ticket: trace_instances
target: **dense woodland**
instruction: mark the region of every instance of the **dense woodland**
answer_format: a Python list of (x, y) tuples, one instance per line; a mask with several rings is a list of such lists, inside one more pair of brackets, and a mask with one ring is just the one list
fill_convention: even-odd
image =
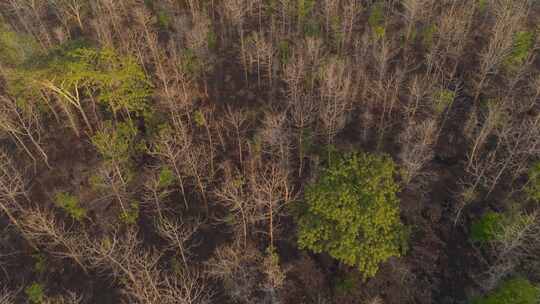
[(540, 1), (529, 0), (0, 0), (0, 304), (80, 303), (189, 304), (225, 303), (314, 304), (538, 304), (540, 297)]

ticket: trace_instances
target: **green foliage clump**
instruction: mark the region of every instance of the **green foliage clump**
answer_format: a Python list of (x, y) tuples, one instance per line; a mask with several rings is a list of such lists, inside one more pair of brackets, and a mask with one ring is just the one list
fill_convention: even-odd
[(529, 199), (530, 199), (536, 202), (540, 202), (540, 161), (538, 161), (529, 169), (528, 178), (528, 183), (525, 189)]
[(202, 127), (206, 125), (206, 120), (202, 111), (198, 110), (197, 109), (194, 113), (194, 120), (195, 124), (199, 127)]
[(437, 27), (436, 24), (431, 24), (427, 26), (422, 30), (422, 39), (423, 45), (427, 48), (431, 48), (431, 45), (432, 47), (434, 37), (437, 31)]
[(533, 48), (535, 39), (534, 32), (524, 31), (520, 31), (514, 34), (513, 44), (511, 52), (507, 58), (505, 62), (507, 68), (511, 70), (516, 68), (520, 66), (526, 61), (530, 54)]
[(159, 187), (162, 188), (166, 188), (172, 185), (176, 179), (174, 173), (170, 168), (165, 166), (166, 167), (162, 167), (159, 173), (158, 182)]
[(399, 217), (399, 202), (397, 195), (399, 188), (394, 179), (396, 167), (390, 158), (366, 153), (353, 153), (341, 154), (329, 152), (328, 166), (323, 170), (318, 180), (307, 187), (305, 193), (305, 202), (297, 216), (298, 228), (298, 243), (300, 248), (309, 249), (317, 253), (324, 252), (350, 266), (356, 266), (365, 278), (374, 276), (378, 270), (379, 264), (394, 256), (400, 256), (405, 247), (406, 230)]
[(86, 216), (86, 210), (79, 205), (79, 201), (77, 197), (66, 192), (57, 192), (55, 196), (54, 201), (56, 205), (64, 210), (73, 218), (80, 221)]
[(444, 110), (452, 104), (456, 96), (456, 94), (454, 91), (446, 89), (442, 89), (435, 93), (434, 100), (434, 109), (437, 114), (441, 114)]
[(476, 242), (483, 243), (491, 241), (497, 238), (499, 233), (503, 226), (504, 218), (502, 214), (496, 212), (490, 211), (485, 214), (479, 219), (472, 224), (471, 231), (471, 240)]
[(95, 134), (91, 139), (93, 144), (105, 160), (121, 164), (129, 163), (130, 158), (138, 152), (142, 150), (143, 143), (137, 142), (137, 130), (132, 122), (125, 122), (119, 123), (114, 127), (112, 121), (107, 121), (102, 129)]
[(371, 9), (371, 12), (368, 19), (368, 23), (374, 31), (376, 38), (380, 39), (384, 37), (385, 35), (386, 30), (384, 25), (385, 21), (384, 10), (384, 3), (381, 1), (374, 3)]
[(43, 303), (45, 299), (44, 288), (42, 284), (35, 282), (29, 286), (25, 288), (25, 293), (30, 303), (34, 304), (38, 304)]
[(534, 285), (529, 281), (527, 279), (518, 277), (508, 280), (503, 283), (493, 292), (486, 296), (473, 299), (472, 304), (537, 304), (540, 299), (540, 288)]
[(291, 55), (292, 52), (290, 43), (286, 40), (281, 40), (278, 45), (278, 52), (280, 60), (280, 61), (282, 64), (286, 64), (289, 62)]
[(159, 10), (157, 13), (157, 22), (160, 29), (165, 30), (169, 28), (171, 22), (171, 18), (167, 12), (166, 10)]
[(476, 1), (478, 2), (478, 9), (480, 13), (482, 13), (486, 11), (488, 7), (489, 3), (489, 1), (487, 0), (480, 0)]
[(136, 224), (139, 217), (139, 210), (140, 208), (138, 203), (134, 201), (130, 204), (129, 208), (120, 214), (120, 220), (124, 223), (130, 225)]

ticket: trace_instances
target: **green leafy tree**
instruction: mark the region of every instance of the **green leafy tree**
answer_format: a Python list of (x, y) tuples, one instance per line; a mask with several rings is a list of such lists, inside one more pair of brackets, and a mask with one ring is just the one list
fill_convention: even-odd
[[(134, 57), (121, 55), (111, 49), (103, 49), (97, 53), (97, 70), (94, 75), (99, 88), (101, 91), (98, 98), (114, 112), (122, 110), (129, 114), (130, 112), (141, 113), (146, 109), (146, 102), (151, 93), (151, 84), (143, 70)], [(92, 50), (89, 54), (92, 55)]]
[(151, 84), (142, 68), (132, 56), (121, 54), (110, 48), (98, 49), (86, 45), (80, 41), (72, 41), (57, 48), (44, 55), (31, 57), (8, 72), (8, 90), (12, 96), (25, 100), (31, 100), (41, 98), (48, 104), (51, 96), (56, 100), (60, 109), (68, 118), (72, 128), (79, 135), (76, 117), (74, 113), (78, 112), (90, 130), (92, 127), (86, 113), (89, 108), (103, 108), (116, 118), (119, 112), (123, 112), (130, 119), (132, 114), (143, 114), (147, 109), (147, 100), (151, 93)]
[(540, 288), (534, 285), (529, 281), (527, 279), (518, 277), (519, 278), (513, 278), (504, 282), (494, 291), (486, 296), (473, 299), (472, 304), (537, 304), (540, 299)]
[(374, 276), (378, 270), (379, 264), (394, 256), (400, 256), (405, 248), (406, 230), (399, 217), (399, 202), (397, 195), (399, 188), (394, 179), (396, 167), (390, 158), (366, 153), (358, 153), (338, 154), (330, 151), (328, 166), (324, 168), (318, 180), (307, 187), (305, 193), (305, 202), (297, 217), (298, 227), (298, 243), (300, 248), (309, 249), (317, 253), (324, 252), (348, 265), (356, 266), (365, 278)]

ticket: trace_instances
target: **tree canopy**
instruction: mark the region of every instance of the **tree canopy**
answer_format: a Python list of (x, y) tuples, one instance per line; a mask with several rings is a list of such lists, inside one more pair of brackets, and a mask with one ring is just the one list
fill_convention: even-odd
[(76, 41), (58, 47), (44, 55), (34, 56), (29, 58), (8, 72), (8, 89), (13, 96), (25, 98), (40, 96), (40, 92), (53, 93), (66, 102), (80, 108), (83, 99), (88, 98), (96, 100), (115, 115), (119, 111), (138, 113), (145, 109), (147, 99), (151, 93), (151, 84), (144, 71), (132, 56), (121, 54), (112, 49), (106, 48), (100, 49), (88, 46), (84, 42)]
[(405, 226), (400, 222), (399, 209), (399, 201), (397, 195), (399, 188), (394, 179), (395, 167), (391, 159), (385, 156), (354, 152), (340, 155), (333, 153), (329, 158), (328, 165), (322, 171), (318, 180), (308, 186), (305, 192), (305, 211), (298, 216), (298, 242), (300, 247), (311, 250), (317, 253), (325, 252), (344, 263), (358, 268), (365, 278), (374, 276), (378, 270), (379, 264), (394, 256), (400, 256), (403, 248), (403, 242), (405, 238)]

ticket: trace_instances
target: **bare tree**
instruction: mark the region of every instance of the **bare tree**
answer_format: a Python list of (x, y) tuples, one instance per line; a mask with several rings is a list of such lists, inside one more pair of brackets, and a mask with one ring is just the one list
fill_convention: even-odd
[(25, 143), (25, 139), (28, 139), (49, 167), (48, 157), (41, 144), (41, 123), (38, 111), (32, 104), (28, 104), (24, 109), (18, 107), (16, 101), (10, 98), (4, 96), (0, 96), (0, 130), (9, 133), (15, 140), (20, 147), (27, 153), (29, 157), (36, 161), (34, 154)]
[(245, 144), (244, 137), (245, 133), (247, 130), (249, 120), (248, 113), (244, 109), (234, 110), (230, 107), (227, 107), (225, 114), (225, 123), (227, 132), (233, 132), (229, 136), (235, 139), (238, 150), (239, 160), (240, 164), (244, 162), (244, 156), (243, 158), (245, 147), (244, 149)]
[(107, 162), (96, 168), (96, 173), (93, 180), (94, 184), (93, 186), (99, 191), (108, 196), (108, 192), (109, 190), (119, 205), (124, 216), (128, 214), (128, 211), (130, 196), (129, 182), (127, 173), (121, 167), (119, 163), (111, 163)]
[[(469, 34), (472, 28), (474, 15), (475, 10), (470, 8), (477, 3), (470, 3), (464, 4), (460, 2), (453, 2), (448, 5), (441, 5), (441, 16), (437, 18), (435, 30), (437, 34), (426, 56), (428, 68), (428, 71), (438, 74), (441, 73), (445, 75), (447, 79), (453, 79), (457, 70), (458, 65), (465, 49)], [(432, 6), (436, 2), (430, 1), (424, 1)], [(451, 65), (450, 69), (445, 68), (446, 63)], [(417, 0), (410, 0), (414, 2)]]
[(55, 9), (58, 15), (58, 19), (63, 22), (66, 29), (69, 34), (69, 30), (68, 21), (75, 21), (80, 28), (84, 30), (82, 18), (83, 16), (83, 12), (87, 7), (88, 2), (85, 0), (49, 0)]
[(20, 200), (28, 197), (27, 190), (27, 185), (22, 175), (13, 162), (9, 155), (4, 151), (0, 149), (0, 208), (6, 215), (11, 223), (21, 232), (23, 236), (33, 248), (36, 248), (35, 244), (32, 242), (31, 237), (27, 235), (21, 222), (19, 214), (25, 212), (25, 207), (21, 204)]
[(13, 304), (15, 303), (15, 299), (16, 293), (7, 289), (8, 288), (3, 288), (1, 289), (0, 290), (0, 304)]
[(79, 112), (84, 122), (89, 130), (94, 130), (85, 112), (82, 101), (83, 100), (80, 94), (80, 89), (77, 84), (74, 87), (74, 92), (71, 92), (70, 89), (64, 87), (63, 84), (56, 84), (50, 80), (47, 79), (43, 80), (37, 80), (36, 83), (43, 91), (42, 97), (47, 101), (50, 97), (47, 95), (52, 94), (57, 102), (58, 105), (67, 117), (71, 127), (78, 137), (80, 134), (78, 119), (74, 111)]
[(243, 245), (247, 246), (248, 237), (250, 233), (250, 227), (256, 211), (256, 206), (249, 201), (249, 194), (244, 186), (245, 181), (242, 174), (236, 172), (230, 163), (225, 163), (223, 168), (224, 176), (223, 183), (214, 191), (214, 195), (218, 198), (218, 202), (226, 206), (235, 218), (236, 227), (240, 229), (243, 241)]
[(280, 163), (270, 162), (266, 165), (257, 166), (251, 168), (249, 183), (250, 192), (252, 192), (252, 201), (257, 207), (258, 214), (254, 217), (267, 223), (267, 229), (269, 237), (270, 246), (273, 246), (275, 239), (275, 233), (277, 230), (277, 221), (279, 213), (286, 204), (292, 200), (293, 195), (293, 191), (288, 179), (288, 172)]
[(195, 143), (192, 135), (181, 132), (175, 132), (171, 129), (163, 131), (160, 135), (155, 149), (152, 153), (162, 159), (175, 173), (184, 197), (184, 201), (186, 208), (188, 207), (186, 197), (186, 192), (185, 188), (187, 180), (192, 179), (194, 184), (198, 189), (200, 194), (207, 209), (208, 205), (206, 193), (207, 181), (212, 179), (213, 174), (212, 169), (213, 163), (214, 147), (206, 143)]
[(407, 25), (406, 32), (405, 36), (407, 40), (411, 39), (413, 33), (416, 29), (417, 22), (423, 20), (428, 16), (426, 16), (429, 12), (431, 7), (429, 7), (433, 5), (433, 0), (404, 0), (402, 3), (405, 10), (403, 16)]
[(287, 166), (289, 162), (289, 152), (291, 148), (291, 141), (287, 121), (288, 117), (286, 112), (272, 111), (265, 114), (263, 119), (261, 128), (258, 134), (261, 140), (263, 152), (272, 157), (274, 157), (284, 165)]
[(260, 287), (260, 264), (263, 258), (256, 249), (251, 247), (241, 247), (233, 245), (227, 245), (216, 249), (214, 257), (207, 262), (209, 275), (220, 280), (223, 283), (225, 290), (230, 297), (241, 303), (250, 303), (257, 302), (256, 294)]
[(400, 158), (402, 162), (405, 170), (403, 176), (405, 184), (410, 183), (414, 178), (420, 174), (425, 164), (431, 160), (434, 154), (433, 149), (437, 139), (437, 122), (434, 120), (427, 120), (421, 123), (413, 123), (407, 126), (401, 135), (399, 140), (401, 144)]
[(199, 271), (184, 268), (172, 273), (162, 270), (159, 266), (160, 255), (142, 248), (136, 230), (129, 230), (124, 233), (115, 232), (100, 241), (92, 240), (87, 241), (90, 264), (99, 271), (120, 282), (127, 297), (137, 303), (150, 304), (157, 303), (172, 304), (176, 303), (187, 304), (208, 304), (213, 293), (207, 284), (205, 276)]
[[(169, 182), (168, 180), (166, 185), (160, 176), (164, 169), (165, 170), (171, 170), (167, 167), (160, 167), (156, 168), (151, 168), (147, 173), (143, 187), (142, 201), (154, 207), (157, 212), (158, 218), (163, 218), (166, 211), (170, 210), (164, 202), (166, 203), (168, 198), (170, 194), (174, 192), (173, 185), (168, 184)], [(174, 185), (174, 180), (169, 181)], [(153, 208), (150, 210), (154, 210)]]
[(242, 64), (244, 68), (244, 75), (246, 83), (248, 82), (248, 66), (246, 53), (245, 30), (244, 26), (245, 22), (246, 15), (253, 9), (253, 1), (249, 0), (233, 0), (229, 1), (223, 1), (223, 11), (227, 20), (231, 24), (231, 28), (236, 28), (240, 36), (240, 57)]
[(489, 189), (487, 194), (489, 195), (495, 188), (506, 173), (510, 173), (511, 179), (513, 181), (522, 175), (527, 172), (530, 161), (537, 159), (540, 154), (540, 115), (536, 115), (536, 117), (519, 120), (517, 118), (513, 123), (500, 128), (495, 131), (498, 141), (494, 151), (497, 160), (493, 166), (494, 169), (487, 176), (487, 181)]
[[(306, 132), (313, 125), (317, 118), (318, 108), (319, 105), (314, 97), (305, 86), (305, 74), (307, 70), (307, 63), (302, 53), (290, 59), (292, 60), (285, 66), (284, 75), (283, 77), (287, 84), (287, 110), (289, 114), (292, 127), (296, 129), (295, 131), (297, 138), (297, 147), (299, 155), (299, 175), (301, 175), (303, 170), (305, 153)], [(319, 48), (312, 48), (314, 57), (318, 58)]]
[(33, 209), (24, 209), (21, 219), (22, 228), (25, 234), (33, 240), (37, 244), (45, 248), (52, 255), (56, 257), (69, 259), (74, 261), (80, 266), (82, 270), (87, 271), (87, 265), (85, 264), (84, 247), (84, 233), (75, 231), (67, 227), (66, 223), (57, 220), (53, 214), (48, 210), (33, 208)]
[(431, 75), (416, 75), (410, 82), (408, 86), (408, 102), (404, 109), (407, 120), (407, 124), (410, 125), (414, 124), (418, 119), (422, 119), (421, 114), (428, 114), (431, 112), (429, 108), (432, 108), (428, 105), (429, 101), (429, 97), (433, 95), (434, 88), (435, 84), (433, 80), (435, 78)]
[(379, 39), (376, 41), (369, 41), (371, 48), (369, 55), (374, 61), (373, 74), (368, 72), (362, 78), (366, 83), (366, 96), (361, 96), (370, 101), (367, 105), (373, 112), (377, 113), (375, 118), (379, 120), (377, 128), (378, 136), (378, 144), (381, 144), (387, 130), (392, 124), (392, 118), (399, 102), (399, 94), (402, 83), (406, 74), (405, 70), (399, 68), (392, 70), (390, 64), (391, 60), (396, 56), (397, 48), (391, 42), (386, 39)]
[(280, 290), (281, 291), (285, 284), (286, 277), (286, 273), (288, 269), (285, 269), (280, 265), (279, 256), (276, 251), (275, 247), (271, 246), (267, 248), (267, 254), (264, 258), (262, 262), (262, 271), (266, 276), (263, 284), (264, 288), (267, 292), (271, 303), (280, 303), (278, 294)]
[(488, 105), (487, 113), (480, 128), (476, 127), (478, 124), (478, 119), (476, 111), (472, 111), (470, 115), (468, 124), (471, 128), (466, 133), (466, 135), (471, 136), (473, 142), (471, 150), (468, 154), (468, 166), (470, 167), (477, 157), (477, 155), (484, 145), (489, 135), (493, 133), (497, 127), (501, 126), (505, 117), (504, 107), (501, 102), (491, 101)]
[(319, 111), (320, 120), (322, 125), (324, 134), (328, 143), (332, 143), (334, 138), (345, 126), (351, 105), (351, 100), (354, 96), (354, 92), (352, 74), (346, 62), (337, 58), (331, 58), (321, 72), (321, 84), (320, 91), (321, 105)]
[(273, 60), (275, 51), (274, 47), (270, 41), (261, 33), (253, 33), (248, 39), (246, 46), (246, 56), (248, 67), (251, 71), (253, 65), (255, 65), (258, 79), (258, 86), (261, 87), (261, 75), (263, 75), (263, 69), (265, 70), (264, 74), (266, 75), (269, 81), (271, 87), (273, 80)]
[(156, 223), (156, 228), (158, 233), (169, 242), (170, 246), (176, 250), (180, 255), (185, 268), (190, 268), (188, 263), (194, 243), (188, 243), (190, 242), (202, 223), (198, 218), (191, 222), (173, 220), (163, 217), (158, 219)]
[(509, 0), (501, 0), (495, 2), (495, 23), (492, 29), (492, 34), (487, 47), (481, 53), (480, 67), (475, 87), (474, 98), (475, 102), (478, 99), (483, 89), (489, 83), (489, 75), (497, 73), (501, 63), (508, 57), (513, 45), (513, 38), (516, 31), (522, 24), (528, 13), (529, 6), (528, 1), (524, 0), (515, 1)]
[(1, 3), (3, 8), (2, 11), (8, 12), (12, 12), (28, 34), (34, 36), (44, 49), (52, 47), (52, 39), (47, 29), (45, 19), (47, 8), (47, 0), (31, 0), (27, 1), (15, 0), (8, 0)]
[[(509, 211), (509, 220), (498, 228), (497, 237), (490, 243), (492, 252), (494, 255), (494, 260), (487, 271), (481, 274), (478, 278), (479, 283), (485, 291), (491, 290), (497, 286), (501, 279), (509, 274), (521, 265), (529, 268), (539, 262), (538, 255), (540, 251), (540, 244), (539, 240), (540, 234), (540, 227), (538, 215), (538, 210), (528, 214), (517, 211)], [(529, 269), (529, 271), (535, 271), (536, 270)]]
[(181, 133), (172, 134), (168, 131), (160, 133), (161, 134), (155, 149), (151, 153), (157, 156), (174, 171), (176, 178), (177, 178), (182, 195), (185, 207), (188, 207), (186, 196), (184, 177), (182, 170), (180, 166), (179, 161), (182, 155), (182, 147), (179, 147), (176, 139), (180, 136), (185, 136), (183, 132)]

